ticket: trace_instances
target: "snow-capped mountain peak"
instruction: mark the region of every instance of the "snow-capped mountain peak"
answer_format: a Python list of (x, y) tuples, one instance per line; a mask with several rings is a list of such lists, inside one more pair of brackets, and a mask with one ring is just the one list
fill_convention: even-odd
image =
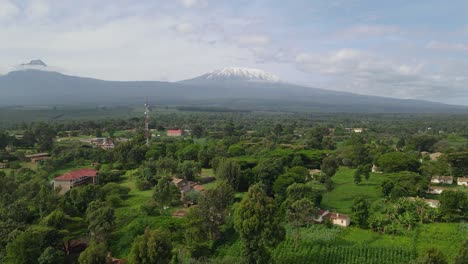
[(32, 60), (28, 63), (24, 63), (20, 65), (22, 66), (34, 66), (47, 67), (47, 66), (42, 60), (38, 59), (34, 60)]
[(218, 70), (212, 72), (204, 75), (203, 77), (208, 80), (236, 80), (249, 81), (272, 82), (279, 82), (280, 78), (273, 74), (266, 72), (262, 70), (250, 68), (232, 67), (225, 67), (225, 68)]

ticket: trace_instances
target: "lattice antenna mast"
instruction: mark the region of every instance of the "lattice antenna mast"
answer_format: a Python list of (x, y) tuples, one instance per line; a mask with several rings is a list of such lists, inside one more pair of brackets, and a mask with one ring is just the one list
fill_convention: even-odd
[(151, 134), (149, 128), (149, 121), (150, 123), (149, 116), (149, 110), (150, 112), (148, 100), (146, 97), (145, 110), (144, 115), (145, 129), (146, 145), (149, 146), (150, 138)]

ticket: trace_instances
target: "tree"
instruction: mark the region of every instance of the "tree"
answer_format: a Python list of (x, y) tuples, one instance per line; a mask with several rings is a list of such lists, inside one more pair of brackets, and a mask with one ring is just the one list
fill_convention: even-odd
[(201, 167), (199, 163), (193, 161), (185, 160), (177, 166), (177, 176), (186, 180), (190, 181), (195, 179), (195, 177), (201, 173)]
[(285, 173), (278, 177), (273, 184), (272, 189), (274, 193), (275, 197), (281, 201), (285, 199), (286, 197), (286, 191), (288, 187), (292, 184), (296, 182), (294, 176), (296, 175), (292, 173)]
[(434, 144), (438, 142), (440, 140), (438, 138), (430, 135), (416, 135), (409, 139), (408, 146), (411, 149), (419, 151), (417, 152), (425, 151), (429, 151), (429, 152), (433, 151), (433, 148)]
[(282, 227), (278, 211), (272, 198), (267, 196), (264, 189), (265, 187), (261, 184), (254, 184), (249, 188), (248, 192), (243, 198), (240, 204), (236, 207), (235, 211), (234, 222), (235, 228), (239, 234), (242, 243), (243, 253), (246, 257), (248, 263), (271, 263), (270, 248), (275, 247), (280, 241), (284, 239), (285, 233), (284, 227)]
[(440, 210), (443, 216), (446, 221), (457, 221), (462, 219), (468, 217), (468, 193), (460, 191), (452, 191), (448, 190), (443, 192), (440, 196)]
[(288, 187), (286, 192), (287, 194), (287, 202), (290, 203), (306, 198), (313, 202), (314, 203), (314, 207), (320, 207), (320, 206), (322, 199), (322, 192), (323, 191), (314, 189), (309, 185), (308, 185), (301, 183), (294, 183)]
[(454, 153), (450, 153), (446, 154), (446, 158), (448, 162), (451, 166), (452, 171), (452, 175), (456, 176), (460, 176), (467, 175), (468, 173), (468, 152), (452, 152)]
[(420, 164), (417, 157), (405, 153), (399, 152), (390, 152), (383, 155), (379, 157), (377, 162), (381, 170), (388, 173), (393, 172), (408, 171), (417, 172), (419, 168)]
[(301, 227), (309, 223), (312, 216), (314, 212), (314, 203), (306, 198), (293, 202), (287, 209), (287, 221), (295, 230), (294, 240), (295, 248), (296, 250), (300, 237), (300, 227)]
[(362, 180), (362, 175), (361, 177), (362, 173), (360, 169), (361, 167), (362, 166), (358, 166), (358, 168), (355, 172), (353, 177), (354, 179), (355, 184), (358, 185)]
[(435, 248), (431, 248), (427, 250), (424, 255), (420, 256), (417, 261), (418, 264), (447, 264), (448, 262), (446, 256), (439, 250)]
[(101, 264), (106, 263), (107, 257), (106, 259), (107, 253), (107, 247), (104, 243), (100, 243), (93, 241), (88, 245), (88, 246), (80, 255), (78, 259), (78, 263), (81, 264)]
[(361, 196), (360, 196), (356, 198), (355, 198), (353, 202), (352, 208), (353, 217), (358, 224), (361, 228), (364, 228), (368, 226), (369, 211), (370, 203), (365, 197)]
[(62, 250), (58, 250), (52, 247), (47, 247), (38, 259), (38, 264), (50, 264), (63, 263), (64, 261), (64, 254)]
[(22, 232), (11, 242), (7, 245), (6, 252), (6, 263), (13, 264), (35, 263), (38, 258), (41, 254), (41, 246), (42, 238), (40, 234), (29, 232)]
[(17, 236), (7, 245), (5, 262), (11, 264), (36, 263), (46, 247), (50, 246), (58, 248), (60, 246), (63, 236), (55, 229), (37, 225), (29, 227), (25, 232), (18, 232)]
[(339, 164), (336, 158), (332, 157), (325, 157), (322, 162), (321, 169), (322, 173), (327, 177), (331, 178), (337, 171), (339, 167)]
[(153, 192), (153, 198), (158, 205), (160, 209), (161, 215), (165, 211), (166, 207), (172, 206), (178, 202), (180, 198), (180, 193), (176, 186), (172, 183), (169, 177), (163, 177), (163, 178), (159, 180), (156, 186), (154, 187)]
[(392, 174), (390, 178), (383, 181), (381, 186), (383, 194), (387, 197), (394, 199), (401, 197), (421, 196), (425, 194), (429, 184), (428, 179), (418, 174), (413, 172), (404, 171), (402, 172)]
[(366, 164), (368, 165), (364, 165), (362, 171), (363, 174), (366, 181), (368, 181), (370, 176), (370, 173), (372, 169), (372, 165), (370, 164)]
[(199, 211), (198, 215), (199, 214), (203, 220), (203, 224), (200, 226), (208, 236), (209, 240), (215, 240), (219, 232), (219, 229), (222, 224), (224, 224), (230, 207), (234, 201), (234, 197), (235, 193), (233, 188), (226, 182), (220, 182), (215, 189), (210, 190), (206, 190), (201, 196), (198, 205), (195, 209)]
[(268, 195), (272, 195), (272, 188), (274, 181), (284, 172), (283, 164), (281, 160), (276, 158), (269, 158), (260, 161), (258, 165), (254, 169), (255, 174), (257, 182), (260, 182), (264, 184)]
[(203, 127), (197, 124), (195, 124), (194, 126), (193, 124), (191, 131), (192, 129), (191, 134), (192, 132), (193, 137), (197, 138), (201, 138), (202, 137), (204, 132)]
[(234, 161), (226, 159), (222, 159), (218, 164), (216, 171), (216, 176), (221, 179), (226, 180), (231, 186), (234, 190), (238, 190), (239, 183), (242, 176), (241, 169), (238, 163)]
[(92, 237), (99, 241), (104, 241), (107, 236), (112, 230), (115, 224), (115, 220), (114, 209), (108, 206), (104, 203), (100, 201), (91, 202), (86, 212), (86, 220), (88, 224), (88, 229), (90, 232)]
[(170, 263), (172, 256), (172, 244), (170, 234), (166, 231), (162, 229), (150, 230), (152, 229), (147, 228), (144, 233), (144, 234), (136, 238), (133, 243), (129, 257), (130, 263), (139, 264), (154, 263), (158, 263), (165, 264)]

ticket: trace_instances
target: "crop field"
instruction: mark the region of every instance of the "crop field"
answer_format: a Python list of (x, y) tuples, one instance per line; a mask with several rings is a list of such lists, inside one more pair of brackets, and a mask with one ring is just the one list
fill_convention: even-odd
[(384, 174), (371, 173), (368, 182), (364, 178), (359, 185), (355, 185), (353, 175), (355, 170), (345, 167), (341, 167), (338, 172), (334, 175), (332, 179), (334, 183), (334, 189), (330, 192), (325, 193), (322, 202), (322, 207), (325, 209), (330, 209), (335, 210), (341, 213), (347, 214), (351, 213), (351, 208), (354, 198), (361, 195), (368, 197), (371, 201), (376, 200), (382, 196), (380, 189), (381, 184), (385, 178)]

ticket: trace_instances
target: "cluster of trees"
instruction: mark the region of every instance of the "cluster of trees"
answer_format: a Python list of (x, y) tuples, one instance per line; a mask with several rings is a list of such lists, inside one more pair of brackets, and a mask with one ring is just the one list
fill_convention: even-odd
[(128, 195), (129, 189), (114, 183), (110, 183), (101, 186), (89, 185), (73, 189), (64, 196), (59, 196), (52, 188), (47, 178), (48, 174), (43, 174), (27, 169), (20, 169), (8, 175), (0, 171), (0, 224), (1, 228), (0, 243), (0, 262), (5, 263), (59, 263), (65, 258), (62, 250), (65, 237), (76, 230), (69, 229), (76, 221), (85, 223), (90, 236), (93, 241), (105, 241), (115, 225), (114, 207)]
[[(466, 127), (457, 119), (449, 126), (439, 119), (445, 127), (414, 117), (395, 123), (396, 117), (366, 116), (367, 132), (360, 134), (348, 132), (345, 127), (361, 127), (362, 116), (343, 115), (339, 116), (288, 114), (259, 114), (247, 113), (204, 113), (162, 114), (158, 119), (157, 130), (175, 127), (189, 128), (193, 137), (179, 138), (154, 137), (149, 147), (145, 143), (144, 133), (139, 129), (128, 135), (129, 140), (118, 144), (115, 149), (106, 151), (77, 142), (66, 145), (54, 143), (55, 136), (80, 135), (113, 136), (116, 131), (140, 127), (142, 119), (73, 122), (21, 125), (16, 128), (23, 130), (23, 137), (18, 139), (8, 133), (0, 132), (0, 150), (8, 146), (52, 152), (52, 159), (40, 164), (37, 170), (16, 169), (7, 175), (0, 171), (0, 263), (60, 263), (65, 256), (61, 250), (63, 241), (75, 226), (84, 225), (90, 240), (88, 247), (79, 257), (79, 263), (104, 263), (108, 260), (109, 238), (118, 223), (115, 211), (128, 196), (129, 189), (118, 184), (123, 173), (127, 173), (140, 190), (153, 190), (152, 200), (140, 205), (142, 213), (167, 216), (170, 208), (181, 205), (181, 194), (171, 181), (174, 176), (190, 181), (205, 181), (201, 175), (202, 169), (212, 169), (217, 179), (217, 186), (204, 192), (187, 192), (183, 197), (196, 205), (188, 210), (183, 235), (169, 228), (155, 228), (151, 226), (140, 230), (130, 248), (129, 260), (133, 263), (174, 263), (182, 254), (175, 254), (181, 248), (192, 258), (209, 257), (223, 243), (234, 237), (240, 240), (245, 261), (249, 263), (271, 263), (271, 251), (285, 238), (285, 225), (291, 226), (296, 248), (301, 239), (300, 229), (311, 224), (311, 217), (320, 206), (324, 191), (306, 183), (311, 179), (309, 169), (321, 169), (321, 173), (313, 176), (314, 180), (324, 185), (328, 191), (333, 190), (333, 178), (340, 166), (348, 166), (356, 169), (353, 179), (356, 184), (369, 179), (372, 165), (376, 163), (388, 178), (381, 185), (383, 199), (371, 202), (362, 196), (355, 200), (352, 207), (354, 224), (377, 232), (395, 234), (413, 229), (418, 224), (436, 221), (459, 221), (467, 219), (467, 194), (460, 192), (445, 192), (440, 196), (441, 204), (440, 209), (429, 208), (422, 200), (410, 200), (405, 197), (424, 196), (430, 176), (438, 174), (466, 175), (468, 160), (467, 148), (460, 147), (456, 149), (445, 144), (446, 136), (432, 131), (441, 130), (462, 133)], [(74, 188), (63, 196), (58, 196), (49, 183), (50, 175), (63, 168), (88, 164), (92, 161), (104, 164), (100, 169), (100, 184)], [(447, 152), (437, 161), (430, 161), (420, 155), (420, 151), (439, 151)], [(0, 151), (9, 160), (21, 160), (25, 153)], [(236, 200), (235, 192), (246, 192), (241, 199)]]

